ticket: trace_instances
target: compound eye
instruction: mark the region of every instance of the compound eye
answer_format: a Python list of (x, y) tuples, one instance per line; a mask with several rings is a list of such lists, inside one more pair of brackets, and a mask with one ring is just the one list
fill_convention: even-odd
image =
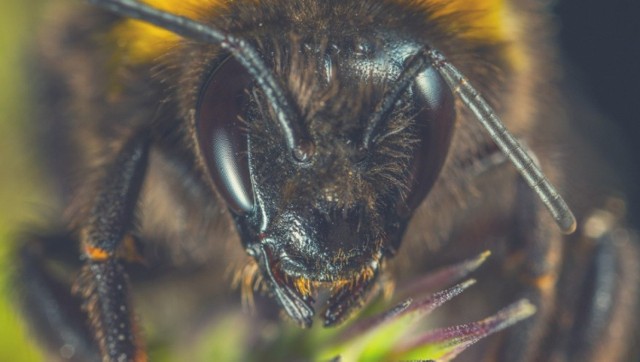
[(419, 128), (420, 145), (414, 153), (411, 169), (413, 182), (406, 203), (410, 210), (415, 209), (427, 195), (438, 176), (448, 153), (454, 128), (455, 118), (454, 97), (446, 82), (434, 67), (430, 67), (417, 76), (413, 88), (413, 97), (419, 111), (416, 118), (416, 123)]
[(239, 215), (244, 215), (251, 212), (254, 206), (254, 197), (249, 168), (247, 126), (242, 123), (241, 118), (246, 112), (247, 106), (246, 90), (251, 86), (251, 78), (243, 67), (232, 58), (226, 58), (212, 73), (200, 92), (196, 116), (196, 123), (199, 145), (204, 156), (213, 181), (219, 193), (225, 200), (229, 209)]

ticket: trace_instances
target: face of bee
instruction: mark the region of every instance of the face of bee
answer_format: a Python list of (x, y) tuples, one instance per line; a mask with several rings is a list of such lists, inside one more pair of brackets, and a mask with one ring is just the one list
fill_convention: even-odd
[[(309, 134), (312, 156), (301, 162), (287, 149), (286, 140), (266, 97), (239, 63), (231, 58), (224, 59), (215, 66), (201, 90), (196, 117), (199, 144), (214, 184), (233, 214), (247, 253), (254, 257), (278, 302), (291, 317), (302, 325), (309, 326), (314, 312), (312, 304), (315, 289), (323, 284), (332, 291), (323, 316), (326, 325), (342, 321), (353, 308), (360, 305), (375, 282), (382, 259), (395, 253), (411, 213), (427, 194), (439, 172), (448, 150), (454, 122), (453, 97), (445, 82), (433, 68), (423, 72), (398, 94), (391, 91), (402, 73), (407, 59), (420, 48), (409, 39), (392, 38), (381, 33), (368, 38), (352, 38), (339, 35), (316, 38), (309, 34), (289, 34), (280, 38), (260, 39), (258, 49), (277, 76), (284, 79), (299, 115), (294, 121)], [(377, 113), (380, 120), (372, 120)]]

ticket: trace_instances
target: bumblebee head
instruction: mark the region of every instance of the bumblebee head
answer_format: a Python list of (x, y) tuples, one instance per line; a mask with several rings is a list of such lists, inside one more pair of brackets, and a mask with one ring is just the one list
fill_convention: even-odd
[(316, 37), (312, 34), (268, 34), (255, 47), (266, 67), (282, 86), (290, 116), (285, 127), (278, 120), (278, 111), (267, 93), (237, 60), (228, 56), (214, 67), (201, 90), (196, 115), (199, 144), (217, 190), (232, 211), (245, 248), (256, 260), (265, 278), (287, 313), (303, 325), (311, 324), (313, 296), (316, 287), (326, 287), (332, 291), (324, 314), (325, 324), (341, 321), (353, 307), (358, 306), (374, 284), (383, 256), (393, 255), (399, 246), (407, 221), (431, 188), (447, 155), (455, 118), (453, 96), (444, 80), (433, 67), (409, 69), (408, 64), (422, 47), (408, 38), (372, 33), (370, 38), (344, 36), (343, 32)]

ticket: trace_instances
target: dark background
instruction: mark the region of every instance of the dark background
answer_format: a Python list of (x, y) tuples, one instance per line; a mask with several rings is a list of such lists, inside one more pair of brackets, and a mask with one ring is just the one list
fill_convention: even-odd
[[(611, 140), (617, 147), (620, 142), (629, 154), (629, 162), (621, 168), (628, 179), (629, 207), (629, 216), (636, 226), (640, 224), (640, 0), (558, 0), (554, 6), (559, 26), (559, 44), (563, 53), (569, 75), (577, 81), (591, 103), (607, 117), (612, 127), (617, 128), (620, 139)], [(615, 158), (609, 162), (617, 162)]]

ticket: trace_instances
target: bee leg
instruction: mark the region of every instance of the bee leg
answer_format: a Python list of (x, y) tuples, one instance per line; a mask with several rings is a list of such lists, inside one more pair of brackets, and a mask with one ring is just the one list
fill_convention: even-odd
[[(548, 216), (546, 211), (535, 195), (524, 182), (520, 181), (518, 185), (518, 197), (515, 233), (512, 237), (516, 248), (515, 257), (518, 265), (516, 269), (517, 289), (509, 298), (515, 300), (524, 297), (537, 307), (536, 315), (520, 323), (514, 328), (507, 331), (496, 359), (503, 361), (527, 361), (536, 360), (553, 315), (556, 297), (556, 286), (560, 270), (563, 251), (563, 236)], [(506, 272), (513, 275), (512, 269)]]
[(637, 237), (633, 232), (613, 224), (608, 224), (607, 220), (611, 220), (611, 214), (602, 210), (598, 210), (585, 220), (585, 237), (572, 255), (564, 271), (560, 291), (555, 336), (549, 343), (552, 357), (560, 360), (593, 361), (611, 361), (632, 360), (631, 356), (626, 355), (632, 343), (633, 333), (638, 323), (632, 317), (637, 309), (640, 278), (640, 269), (636, 262), (640, 256)]
[[(20, 305), (24, 315), (33, 327), (33, 332), (37, 333), (40, 340), (52, 351), (56, 351), (62, 359), (72, 361), (92, 361), (99, 360), (99, 351), (91, 337), (84, 315), (81, 311), (82, 300), (78, 297), (71, 294), (70, 280), (64, 281), (63, 275), (56, 276), (47, 266), (52, 263), (71, 266), (79, 260), (74, 242), (70, 235), (49, 235), (45, 236), (31, 236), (23, 245), (16, 256), (19, 264), (19, 268), (13, 278), (14, 285), (20, 292)], [(65, 260), (62, 256), (75, 256), (74, 260)]]
[(145, 361), (146, 357), (137, 328), (130, 298), (130, 288), (128, 278), (118, 252), (133, 227), (135, 209), (147, 166), (149, 142), (143, 135), (139, 134), (126, 143), (107, 168), (103, 177), (99, 179), (89, 205), (88, 212), (75, 221), (80, 227), (79, 232), (82, 255), (87, 259), (73, 290), (84, 299), (83, 308), (87, 313), (104, 361)]

